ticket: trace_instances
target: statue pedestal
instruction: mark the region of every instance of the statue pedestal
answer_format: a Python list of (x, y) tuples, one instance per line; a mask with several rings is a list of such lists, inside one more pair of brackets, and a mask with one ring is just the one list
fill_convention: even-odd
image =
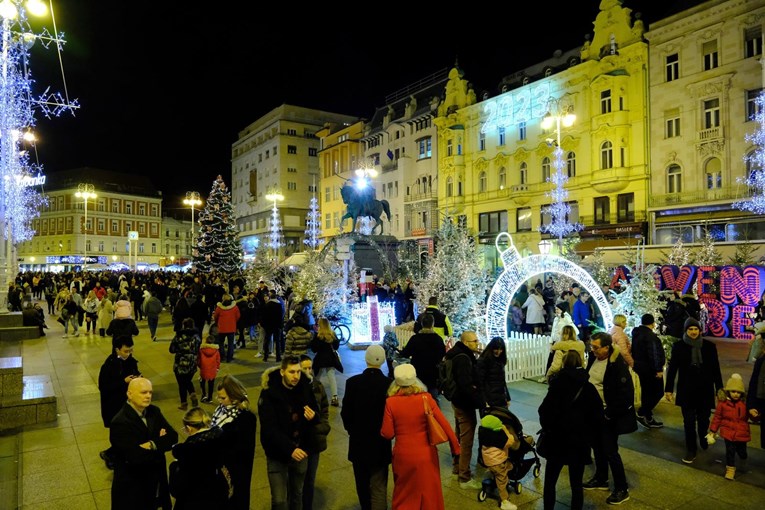
[(358, 236), (352, 248), (354, 261), (358, 269), (365, 268), (369, 270), (376, 276), (381, 277), (388, 273), (388, 277), (395, 278), (398, 266), (397, 250), (399, 245), (398, 239), (393, 236), (383, 235), (376, 236)]

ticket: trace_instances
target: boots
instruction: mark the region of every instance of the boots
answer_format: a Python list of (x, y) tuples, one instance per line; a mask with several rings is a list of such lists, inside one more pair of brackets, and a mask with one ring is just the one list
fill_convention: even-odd
[(182, 411), (186, 411), (188, 408), (188, 403), (186, 402), (182, 402), (178, 408), (178, 409)]
[(190, 395), (191, 403), (192, 407), (198, 407), (199, 403), (196, 393), (191, 393)]
[(331, 400), (331, 405), (335, 407), (338, 407), (339, 405), (339, 400), (337, 395), (334, 395)]
[(734, 480), (735, 476), (736, 468), (732, 466), (726, 466), (726, 471), (724, 477), (728, 480)]

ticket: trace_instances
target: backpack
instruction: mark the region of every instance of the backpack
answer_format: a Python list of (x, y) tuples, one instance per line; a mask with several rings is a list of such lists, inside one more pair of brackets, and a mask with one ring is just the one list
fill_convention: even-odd
[(456, 356), (441, 361), (438, 365), (438, 369), (437, 380), (439, 389), (441, 393), (447, 400), (451, 401), (457, 392), (457, 384), (453, 372), (453, 362), (456, 357), (461, 355), (466, 356), (468, 355), (461, 353)]

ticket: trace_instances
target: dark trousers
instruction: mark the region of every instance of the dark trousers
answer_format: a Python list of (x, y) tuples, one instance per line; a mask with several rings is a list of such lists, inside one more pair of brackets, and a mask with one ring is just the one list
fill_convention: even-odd
[(735, 467), (735, 456), (737, 453), (742, 460), (747, 460), (747, 443), (742, 441), (732, 441), (725, 439), (726, 455), (726, 466), (731, 467)]
[(602, 427), (600, 437), (593, 446), (596, 469), (594, 477), (599, 481), (605, 481), (609, 479), (608, 473), (609, 466), (614, 479), (614, 489), (618, 491), (626, 491), (628, 488), (624, 466), (618, 448), (618, 435), (613, 428), (607, 424)]
[[(219, 333), (217, 340), (222, 359), (225, 355), (225, 361), (230, 362), (234, 359), (234, 355), (235, 347), (234, 345), (236, 333), (232, 332), (230, 333)], [(224, 342), (226, 342), (226, 350), (224, 350)]]
[(387, 510), (387, 491), (388, 475), (389, 469), (388, 465), (371, 467), (360, 463), (353, 463), (353, 467), (356, 489), (360, 505), (362, 510)]
[(316, 474), (318, 469), (320, 454), (320, 452), (310, 453), (307, 460), (307, 467), (303, 486), (302, 501), (302, 510), (313, 510), (313, 502)]
[(688, 405), (681, 407), (684, 428), (686, 448), (688, 452), (695, 455), (697, 451), (697, 439), (705, 436), (708, 430), (710, 422), (710, 416), (711, 410), (705, 406)]
[(273, 350), (277, 358), (281, 358), (280, 341), (281, 335), (281, 330), (278, 328), (274, 329), (265, 329), (264, 332), (265, 332), (262, 349), (264, 359), (267, 358), (271, 351), (272, 345), (273, 342)]
[(183, 403), (187, 402), (187, 394), (194, 394), (195, 392), (194, 388), (192, 383), (193, 373), (187, 374), (180, 374), (174, 371), (179, 390), (180, 402)]
[[(212, 399), (213, 395), (215, 379), (209, 380), (200, 379), (200, 383), (199, 381), (202, 396)], [(205, 391), (205, 384), (207, 387), (207, 391)]]
[[(543, 494), (544, 510), (554, 510), (556, 501), (556, 484), (564, 464), (554, 459), (547, 459), (544, 476), (544, 489)], [(569, 477), (569, 481), (571, 488), (571, 504), (570, 508), (573, 510), (581, 510), (583, 507), (583, 489), (582, 485), (583, 481), (584, 468), (584, 464), (569, 464), (568, 469)]]
[(644, 417), (649, 421), (653, 419), (653, 410), (664, 395), (664, 383), (663, 378), (655, 376), (657, 372), (649, 371), (650, 372), (639, 371), (638, 376), (640, 381), (641, 395), (641, 406), (637, 414)]

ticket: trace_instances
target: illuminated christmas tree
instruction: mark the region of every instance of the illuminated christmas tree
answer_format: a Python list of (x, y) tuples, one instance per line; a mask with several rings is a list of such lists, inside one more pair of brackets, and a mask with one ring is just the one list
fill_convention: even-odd
[(454, 223), (451, 218), (445, 218), (435, 237), (435, 254), (428, 264), (425, 276), (417, 285), (417, 300), (421, 311), (425, 308), (431, 295), (437, 297), (439, 309), (449, 316), (454, 332), (454, 336), (459, 336), (462, 331), (473, 330), (482, 335), (485, 328), (485, 302), (489, 285), (488, 276), (481, 263), (481, 258), (474, 240), (464, 228)]
[(745, 157), (747, 167), (752, 170), (746, 178), (737, 178), (738, 182), (745, 184), (749, 187), (752, 194), (751, 198), (735, 202), (733, 206), (739, 209), (757, 214), (765, 214), (765, 90), (755, 99), (756, 111), (754, 118), (758, 126), (754, 133), (746, 135), (746, 140), (757, 147), (751, 154)]
[(545, 195), (552, 199), (552, 204), (543, 208), (543, 213), (549, 214), (551, 219), (550, 223), (541, 226), (539, 230), (544, 233), (548, 233), (556, 238), (559, 251), (564, 250), (563, 238), (582, 229), (582, 225), (578, 223), (569, 223), (569, 216), (571, 212), (571, 208), (568, 202), (569, 193), (565, 186), (568, 180), (568, 175), (564, 171), (566, 163), (563, 158), (563, 149), (558, 145), (555, 146), (553, 165), (555, 171), (548, 181), (553, 184), (553, 189)]
[(306, 217), (306, 226), (304, 244), (314, 250), (323, 244), (324, 240), (320, 238), (322, 233), (321, 226), (321, 214), (320, 212), (317, 198), (313, 196), (310, 201), (309, 210)]
[(198, 218), (199, 232), (196, 249), (197, 254), (195, 258), (196, 266), (200, 271), (207, 272), (214, 270), (226, 273), (234, 273), (241, 269), (242, 249), (238, 236), (238, 231), (231, 201), (231, 194), (220, 175), (218, 175), (213, 185), (205, 206)]
[(681, 266), (689, 264), (691, 259), (691, 254), (689, 250), (684, 246), (682, 238), (678, 238), (677, 242), (676, 242), (671, 251), (667, 256), (667, 263), (670, 265)]
[(715, 241), (708, 229), (705, 229), (704, 237), (701, 240), (701, 246), (695, 254), (693, 261), (694, 264), (700, 266), (717, 266), (722, 264), (723, 259), (720, 253), (715, 249)]

